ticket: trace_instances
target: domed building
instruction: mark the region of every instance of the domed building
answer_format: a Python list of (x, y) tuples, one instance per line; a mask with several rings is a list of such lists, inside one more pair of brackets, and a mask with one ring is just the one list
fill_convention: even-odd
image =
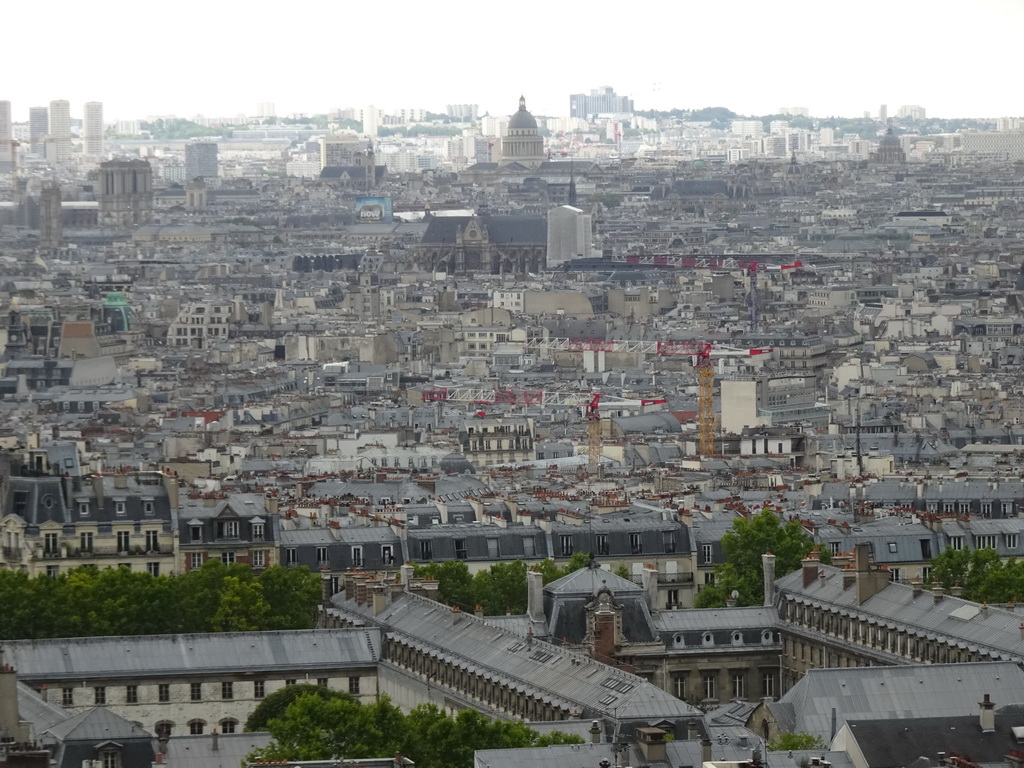
[(501, 139), (499, 164), (506, 165), (517, 163), (525, 168), (536, 169), (545, 159), (543, 138), (540, 136), (537, 121), (526, 108), (525, 97), (520, 96), (518, 111), (510, 117), (506, 135)]

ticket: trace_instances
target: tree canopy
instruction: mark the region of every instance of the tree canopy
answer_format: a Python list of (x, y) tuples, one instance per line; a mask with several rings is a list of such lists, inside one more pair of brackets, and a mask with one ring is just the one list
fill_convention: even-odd
[(475, 750), (583, 743), (579, 737), (558, 732), (541, 735), (521, 723), (492, 720), (474, 710), (466, 709), (452, 717), (432, 704), (419, 705), (406, 716), (384, 696), (369, 704), (362, 704), (349, 697), (330, 697), (318, 692), (302, 691), (288, 703), (282, 715), (269, 720), (268, 727), (273, 739), (266, 747), (256, 750), (247, 757), (246, 762), (263, 761), (360, 759), (401, 754), (410, 757), (419, 768), (472, 768)]
[(266, 696), (250, 715), (245, 724), (245, 730), (250, 732), (267, 730), (271, 721), (284, 717), (289, 706), (301, 696), (315, 696), (326, 700), (339, 699), (356, 701), (351, 695), (319, 685), (304, 683), (284, 687)]
[(173, 576), (156, 576), (123, 568), (80, 567), (54, 578), (43, 575), (31, 577), (20, 571), (0, 569), (0, 639), (39, 639), (57, 637), (164, 634), (187, 632), (241, 631), (312, 628), (320, 595), (319, 577), (305, 568), (287, 569), (275, 565), (256, 575), (249, 566), (241, 564), (224, 565), (220, 560), (208, 560), (201, 568)]
[(781, 733), (774, 739), (769, 741), (767, 745), (767, 751), (815, 750), (822, 750), (827, 749), (827, 745), (819, 736), (807, 733)]
[[(415, 566), (417, 577), (438, 580), (438, 601), (470, 612), (480, 605), (486, 615), (521, 614), (527, 610), (526, 564), (522, 561), (496, 563), (488, 569), (471, 574), (465, 561), (456, 560)], [(550, 558), (532, 567), (542, 573), (545, 584), (586, 566), (590, 555), (580, 552), (574, 554), (564, 567), (558, 567)]]
[(955, 586), (962, 587), (962, 597), (976, 602), (1001, 603), (1014, 601), (1024, 596), (1024, 562), (1013, 558), (1006, 561), (1001, 560), (996, 550), (989, 548), (970, 550), (946, 550), (931, 561), (931, 574), (933, 580), (948, 590)]
[[(778, 577), (801, 567), (801, 561), (816, 547), (806, 529), (797, 521), (783, 522), (769, 507), (754, 515), (737, 518), (730, 530), (723, 535), (721, 543), (725, 561), (715, 568), (715, 583), (703, 587), (696, 600), (696, 607), (722, 607), (733, 591), (738, 591), (737, 606), (761, 605), (764, 598), (762, 555), (769, 552), (775, 555), (775, 572)], [(832, 562), (828, 552), (822, 552), (820, 556), (823, 562)]]

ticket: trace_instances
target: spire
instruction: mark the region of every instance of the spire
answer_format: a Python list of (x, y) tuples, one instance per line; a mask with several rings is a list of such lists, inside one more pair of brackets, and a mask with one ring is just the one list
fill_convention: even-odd
[(519, 101), (519, 110), (524, 111), (526, 110), (526, 104), (524, 95), (521, 95)]

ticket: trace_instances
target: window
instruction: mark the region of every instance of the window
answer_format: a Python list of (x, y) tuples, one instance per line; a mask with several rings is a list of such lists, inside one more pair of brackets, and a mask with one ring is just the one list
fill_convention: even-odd
[(629, 538), (630, 552), (634, 555), (642, 554), (642, 547), (641, 534), (637, 533), (630, 533)]
[(237, 520), (231, 520), (227, 521), (217, 521), (217, 537), (222, 538), (235, 539), (239, 538), (239, 524)]
[(264, 523), (252, 523), (252, 539), (255, 541), (262, 541), (264, 538)]
[(158, 702), (163, 703), (168, 703), (170, 700), (170, 684), (162, 683), (158, 685)]
[(524, 557), (534, 557), (536, 554), (536, 540), (532, 537), (528, 536), (523, 538)]
[(94, 705), (101, 706), (106, 704), (106, 690), (105, 686), (96, 686), (94, 689)]
[(429, 561), (432, 560), (432, 544), (430, 540), (422, 540), (420, 543), (420, 553), (421, 557), (420, 559)]
[(1018, 534), (1006, 534), (1005, 536), (1006, 548), (1009, 549), (1018, 549)]
[(328, 687), (328, 678), (324, 677), (317, 679), (317, 685), (321, 687)]
[(360, 677), (348, 677), (348, 693), (355, 695), (360, 695)]
[(987, 518), (991, 516), (992, 508), (992, 501), (982, 501), (980, 507), (982, 516)]
[(929, 560), (932, 558), (931, 552), (931, 541), (927, 539), (921, 539), (920, 542), (922, 559)]
[(144, 515), (149, 516), (153, 516), (155, 512), (155, 506), (153, 500), (143, 500), (143, 511)]
[(950, 549), (955, 550), (962, 550), (963, 546), (963, 536), (950, 536), (949, 543)]
[(500, 557), (500, 546), (498, 538), (487, 538), (488, 557), (491, 559), (496, 559)]
[(82, 532), (80, 535), (80, 549), (82, 553), (91, 553), (93, 550), (93, 546), (94, 534), (91, 532)]
[(125, 697), (126, 703), (133, 704), (138, 703), (138, 685), (127, 685), (126, 688), (126, 695)]
[(560, 548), (561, 556), (566, 557), (570, 557), (573, 553), (574, 549), (573, 544), (573, 539), (571, 535), (560, 535), (559, 539), (560, 541)]
[(155, 553), (160, 551), (159, 539), (160, 533), (158, 530), (148, 530), (145, 532), (146, 540), (146, 551)]
[(59, 566), (55, 565), (47, 565), (46, 568), (46, 573), (48, 577), (56, 579), (59, 575)]
[(890, 568), (890, 581), (896, 583), (903, 583), (903, 569), (899, 568)]
[(285, 681), (285, 685), (286, 687), (295, 685), (296, 683), (296, 679), (286, 679)]
[(287, 548), (285, 552), (286, 565), (292, 565), (296, 564), (297, 560), (297, 553), (295, 548)]
[(713, 561), (713, 545), (709, 544), (701, 544), (702, 558), (702, 563), (705, 565), (710, 565)]
[(392, 565), (394, 561), (393, 552), (393, 547), (390, 545), (382, 545), (381, 550), (381, 554), (382, 564), (386, 566)]
[(762, 696), (767, 697), (775, 697), (775, 677), (773, 672), (764, 672), (762, 675)]
[(840, 542), (836, 541), (832, 541), (834, 542), (829, 542), (830, 553), (835, 556), (840, 554)]
[(129, 552), (130, 540), (131, 535), (129, 531), (117, 531), (117, 553), (125, 553)]
[(188, 722), (189, 732), (192, 735), (199, 735), (204, 734), (205, 722), (201, 720), (193, 720)]
[(252, 564), (253, 568), (261, 568), (266, 567), (266, 550), (253, 550), (251, 554)]
[(119, 768), (120, 764), (120, 753), (116, 750), (102, 750), (100, 754), (102, 768)]
[(672, 676), (673, 693), (676, 698), (683, 700), (687, 698), (687, 674), (676, 674)]
[(174, 724), (169, 721), (161, 721), (155, 724), (154, 730), (158, 738), (168, 738), (172, 735)]
[(709, 571), (704, 573), (704, 581), (705, 585), (711, 585), (715, 584), (715, 576), (714, 572)]
[(123, 517), (126, 513), (126, 503), (123, 501), (115, 501), (115, 514)]
[(190, 701), (202, 701), (202, 683), (192, 683), (190, 686)]
[(976, 542), (976, 547), (979, 549), (987, 548), (996, 549), (997, 545), (997, 535), (978, 535), (975, 540)]
[(233, 682), (222, 682), (221, 687), (222, 689), (221, 698), (227, 700), (233, 699)]
[(595, 538), (595, 546), (597, 555), (607, 556), (609, 553), (609, 543), (607, 534), (597, 534)]
[(233, 551), (221, 551), (221, 558), (222, 562), (226, 565), (232, 564), (236, 562), (236, 553)]
[(190, 528), (190, 541), (193, 543), (201, 543), (203, 539), (202, 534), (202, 525), (191, 525)]
[(189, 553), (189, 565), (191, 571), (202, 567), (204, 555), (200, 552)]
[(666, 592), (666, 609), (670, 609), (677, 608), (679, 604), (679, 598), (678, 589), (668, 589)]
[(233, 719), (228, 718), (220, 721), (220, 729), (222, 734), (232, 734), (236, 732), (238, 721)]
[(468, 556), (465, 539), (454, 539), (455, 557), (457, 559), (467, 559)]
[(327, 547), (316, 547), (316, 555), (317, 563), (321, 565), (328, 563), (328, 551)]
[(893, 541), (887, 543), (889, 553), (894, 554), (898, 553), (898, 546), (897, 542), (891, 542)]
[(62, 692), (61, 704), (65, 707), (69, 707), (74, 705), (74, 689), (71, 687), (63, 687)]
[(54, 533), (46, 533), (44, 537), (44, 553), (50, 555), (59, 554), (60, 551), (58, 534)]
[(78, 512), (81, 517), (88, 517), (90, 514), (90, 506), (88, 502), (78, 502)]
[(716, 689), (715, 691), (716, 674), (712, 672), (707, 672), (703, 674), (702, 681), (702, 687), (704, 698), (708, 700), (713, 700), (715, 697)]
[(265, 681), (261, 680), (257, 680), (253, 682), (253, 697), (259, 699), (264, 698), (266, 694), (265, 691)]
[(156, 577), (160, 575), (160, 562), (147, 562), (147, 571), (151, 576)]
[(732, 697), (735, 699), (741, 699), (745, 698), (745, 675), (741, 672), (734, 672), (732, 678)]
[(665, 553), (676, 553), (676, 540), (674, 531), (665, 531), (662, 533), (663, 545), (663, 549)]

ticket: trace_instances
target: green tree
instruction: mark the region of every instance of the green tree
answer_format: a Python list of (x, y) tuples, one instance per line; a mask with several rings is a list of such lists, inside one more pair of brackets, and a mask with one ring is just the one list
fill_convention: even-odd
[(368, 714), (362, 705), (352, 700), (324, 697), (310, 693), (303, 693), (288, 705), (282, 717), (269, 720), (268, 727), (274, 739), (265, 748), (255, 750), (247, 760), (271, 761), (320, 760), (379, 756), (390, 751), (368, 753), (369, 746), (362, 740), (367, 731)]
[(262, 587), (259, 582), (242, 580), (235, 576), (227, 576), (219, 596), (219, 604), (212, 621), (215, 631), (240, 632), (258, 631), (264, 627), (270, 612), (270, 606), (264, 597)]
[(527, 609), (526, 565), (523, 561), (517, 560), (511, 563), (496, 563), (486, 570), (478, 572), (473, 578), (472, 589), (475, 604), (482, 606), (486, 615), (498, 615), (506, 613), (517, 614), (525, 613)]
[(822, 750), (827, 749), (827, 745), (819, 736), (806, 733), (783, 733), (778, 735), (775, 739), (769, 741), (767, 745), (767, 751), (813, 750)]
[(931, 561), (933, 580), (948, 590), (957, 585), (962, 586), (964, 598), (977, 602), (999, 603), (1014, 600), (1019, 596), (1024, 596), (1024, 562), (1013, 559), (1003, 562), (996, 551), (990, 547), (972, 550), (946, 550)]
[(245, 724), (245, 731), (264, 731), (268, 729), (270, 721), (283, 718), (288, 708), (295, 700), (304, 695), (315, 696), (326, 699), (345, 699), (351, 701), (356, 701), (349, 694), (333, 690), (323, 686), (308, 684), (297, 684), (282, 688), (266, 696), (250, 715)]
[(272, 630), (302, 629), (315, 627), (316, 609), (321, 599), (321, 589), (320, 576), (305, 567), (287, 568), (276, 565), (268, 568), (259, 575), (258, 580), (270, 610), (263, 629)]
[[(737, 606), (761, 605), (764, 599), (762, 568), (762, 554), (769, 552), (774, 553), (776, 574), (780, 576), (801, 567), (801, 560), (816, 547), (806, 530), (797, 520), (783, 523), (772, 510), (766, 508), (751, 517), (739, 517), (722, 537), (722, 546), (725, 562), (715, 568), (715, 584), (705, 586), (697, 597), (696, 607), (723, 607), (733, 591), (738, 591)], [(832, 562), (829, 553), (823, 552), (819, 555), (824, 563)]]
[(540, 735), (532, 746), (537, 747), (542, 747), (558, 745), (577, 744), (581, 744), (585, 743), (584, 739), (580, 736), (559, 731), (551, 731)]
[(473, 591), (473, 578), (466, 563), (459, 560), (450, 560), (439, 563), (432, 562), (425, 565), (416, 566), (415, 571), (417, 576), (427, 579), (433, 579), (438, 581), (438, 600), (443, 603), (471, 611), (475, 608), (476, 603)]

